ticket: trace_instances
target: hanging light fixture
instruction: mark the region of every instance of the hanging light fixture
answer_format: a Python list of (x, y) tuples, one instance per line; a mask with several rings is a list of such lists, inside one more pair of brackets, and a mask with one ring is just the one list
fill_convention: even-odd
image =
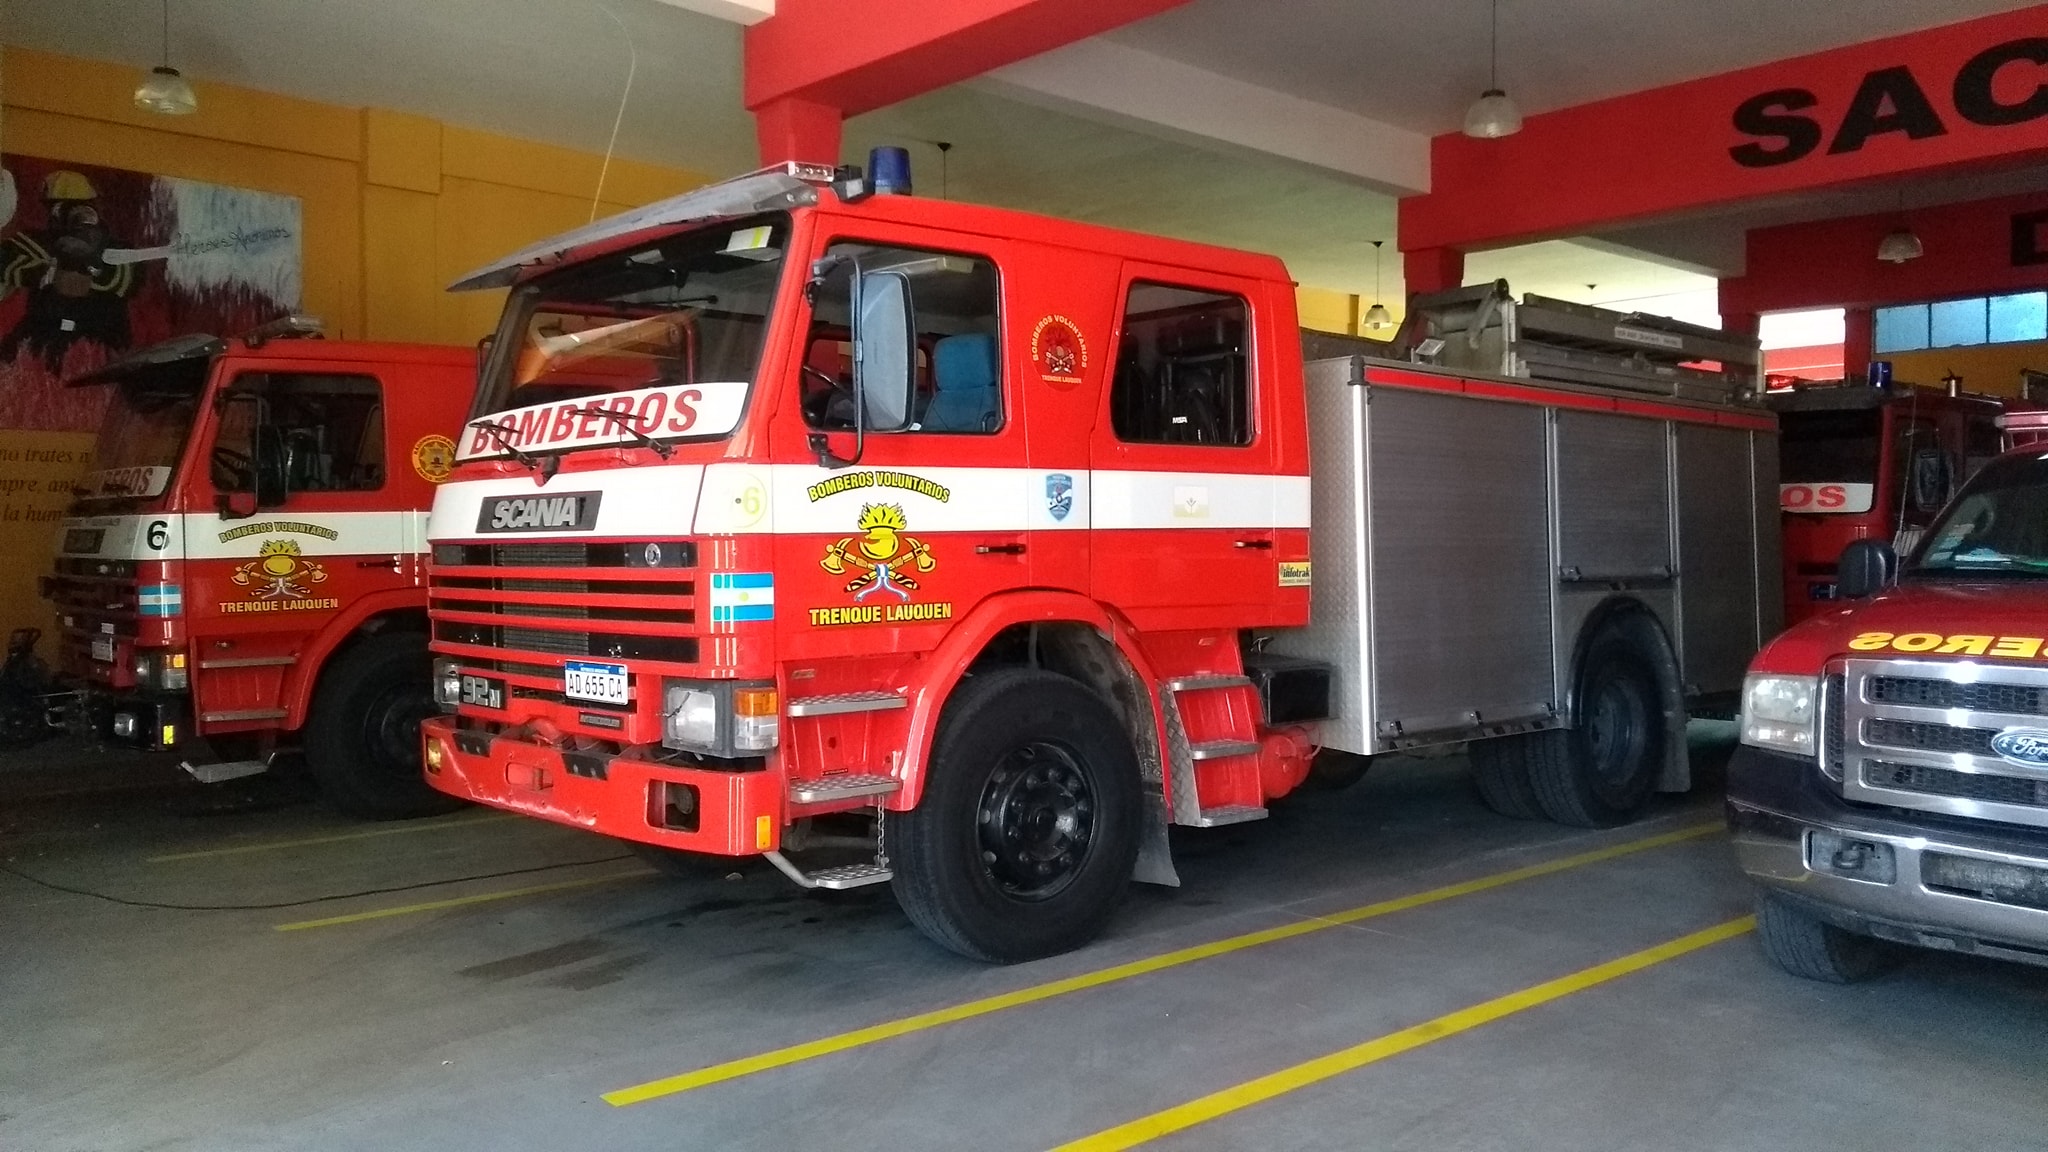
[(169, 62), (169, 31), (168, 0), (163, 0), (162, 57), (163, 63), (152, 69), (135, 91), (133, 97), (135, 105), (142, 110), (170, 116), (185, 115), (196, 112), (198, 105), (197, 97), (191, 86)]
[(1515, 134), (1522, 129), (1522, 116), (1517, 106), (1498, 84), (1498, 0), (1492, 0), (1489, 86), (1466, 112), (1463, 131), (1466, 136), (1483, 139), (1494, 139)]
[(1380, 331), (1392, 326), (1393, 322), (1389, 310), (1380, 302), (1381, 292), (1381, 261), (1383, 240), (1371, 241), (1375, 249), (1375, 285), (1374, 302), (1365, 314), (1363, 319), (1364, 327), (1373, 331)]
[(1880, 261), (1899, 265), (1924, 255), (1924, 246), (1921, 240), (1909, 227), (1903, 223), (1881, 239), (1876, 256)]

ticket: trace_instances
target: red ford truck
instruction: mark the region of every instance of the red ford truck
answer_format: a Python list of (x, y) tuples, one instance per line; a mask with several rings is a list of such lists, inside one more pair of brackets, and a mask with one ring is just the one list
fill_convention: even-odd
[(425, 516), (435, 488), (453, 468), (453, 439), (474, 388), (475, 354), (469, 349), (313, 340), (317, 324), (293, 318), (231, 341), (195, 334), (135, 352), (75, 382), (108, 390), (108, 406), (95, 448), (97, 470), (85, 476), (61, 532), (54, 573), (42, 586), (61, 617), (58, 664), (76, 688), (58, 710), (61, 724), (137, 748), (184, 751), (186, 768), (203, 781), (261, 772), (278, 752), (299, 748), (330, 804), (356, 817), (393, 818), (444, 809), (451, 803), (420, 778), (417, 724), (433, 708), (426, 648)]
[(2048, 458), (2037, 444), (1998, 457), (1962, 488), (1901, 563), (1887, 541), (1857, 541), (1840, 557), (1840, 603), (1780, 636), (1759, 653), (1747, 677), (1739, 748), (1731, 766), (1726, 810), (1742, 866), (1761, 886), (1759, 934), (1771, 958), (1794, 974), (1837, 983), (1874, 975), (1898, 958), (1897, 943), (2048, 964), (2048, 579)]
[[(655, 858), (763, 856), (801, 886), (834, 889), (884, 882), (927, 935), (968, 956), (1005, 962), (1072, 948), (1100, 930), (1130, 880), (1176, 884), (1167, 830), (1258, 820), (1321, 762), (1341, 778), (1377, 754), (1470, 743), (1483, 798), (1504, 813), (1595, 826), (1625, 821), (1656, 791), (1685, 789), (1687, 711), (1733, 712), (1743, 666), (1778, 621), (1775, 420), (1756, 403), (1757, 345), (1706, 329), (1477, 287), (1422, 301), (1384, 358), (1339, 354), (1304, 363), (1293, 284), (1278, 259), (957, 203), (879, 194), (859, 174), (792, 166), (721, 183), (533, 246), (457, 284), (511, 289), (451, 478), (435, 496), (429, 610), (442, 715), (424, 722), (426, 778), (449, 794), (631, 841)], [(852, 837), (861, 857), (837, 862), (822, 845)]]
[(1797, 384), (1765, 393), (1765, 404), (1780, 416), (1780, 496), (1785, 574), (1785, 621), (1790, 625), (1831, 609), (1837, 593), (1836, 560), (1854, 539), (1884, 540), (1906, 551), (1958, 485), (2002, 450), (1997, 418), (2023, 402), (1902, 383), (1883, 388), (1844, 381)]

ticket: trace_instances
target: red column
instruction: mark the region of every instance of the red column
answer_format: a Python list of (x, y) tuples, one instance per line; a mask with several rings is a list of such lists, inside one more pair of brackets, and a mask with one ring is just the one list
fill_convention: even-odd
[(840, 110), (825, 105), (794, 97), (784, 97), (756, 109), (755, 116), (760, 162), (764, 166), (790, 161), (836, 164), (840, 155), (842, 124)]
[(1464, 271), (1464, 253), (1455, 249), (1439, 247), (1403, 252), (1406, 289), (1410, 296), (1441, 291), (1462, 286)]
[(1867, 369), (1868, 364), (1873, 358), (1874, 322), (1873, 311), (1869, 308), (1850, 307), (1845, 309), (1845, 333), (1843, 354), (1844, 376), (1861, 376)]

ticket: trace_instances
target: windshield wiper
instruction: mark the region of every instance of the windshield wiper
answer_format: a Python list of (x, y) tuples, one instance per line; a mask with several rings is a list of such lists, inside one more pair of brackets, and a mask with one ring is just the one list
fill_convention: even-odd
[(674, 451), (673, 445), (656, 440), (636, 427), (638, 418), (600, 404), (571, 410), (581, 415), (600, 417), (612, 421), (616, 427), (632, 438), (636, 444), (651, 449), (663, 460), (669, 459)]
[(479, 419), (470, 422), (469, 426), (485, 433), (519, 463), (540, 475), (543, 482), (551, 478), (559, 466), (559, 457), (541, 458), (518, 447), (518, 427), (509, 424)]

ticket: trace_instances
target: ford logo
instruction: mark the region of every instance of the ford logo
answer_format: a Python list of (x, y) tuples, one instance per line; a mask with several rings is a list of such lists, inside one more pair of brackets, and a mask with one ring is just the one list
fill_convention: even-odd
[(2048, 767), (2048, 730), (2033, 728), (2009, 728), (2001, 731), (1990, 740), (1990, 748), (2001, 758), (2015, 764), (2034, 767)]

